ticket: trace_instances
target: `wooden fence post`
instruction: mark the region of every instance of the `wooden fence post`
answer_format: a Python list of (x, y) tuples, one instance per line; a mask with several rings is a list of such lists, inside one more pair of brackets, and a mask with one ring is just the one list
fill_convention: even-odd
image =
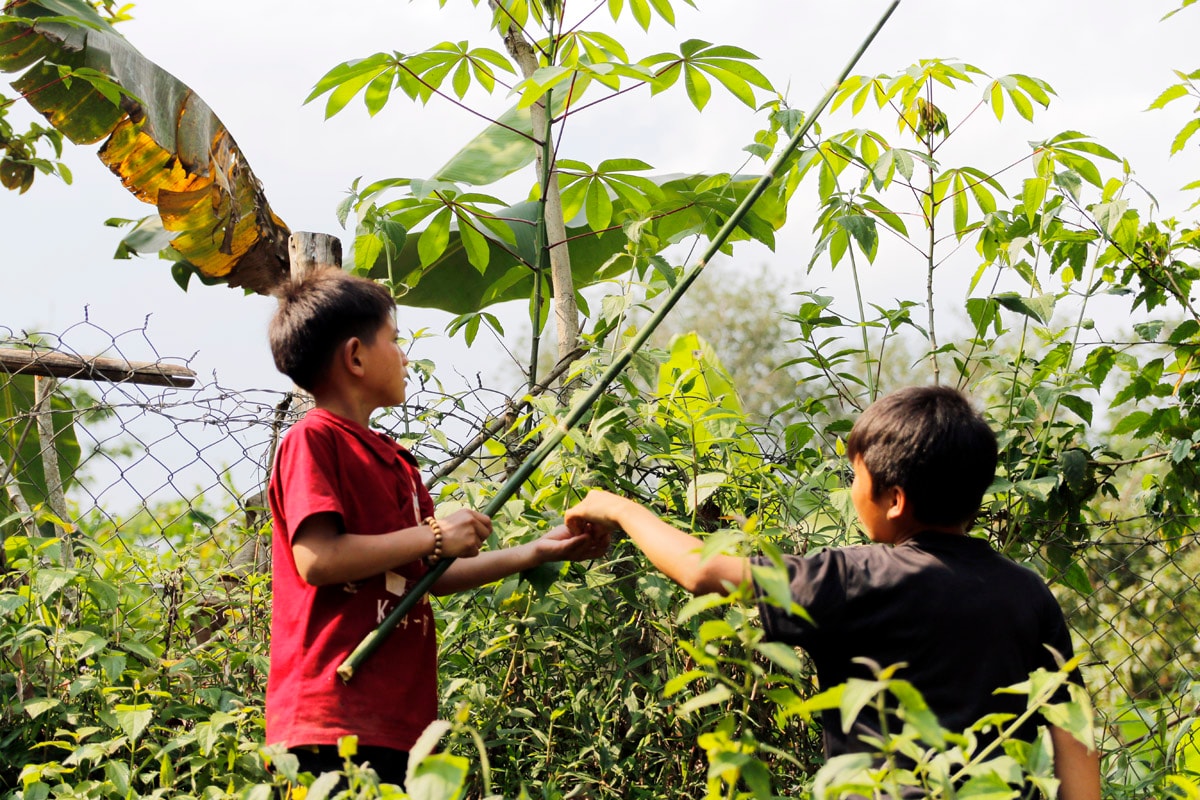
[[(291, 279), (297, 280), (316, 270), (324, 268), (342, 268), (342, 252), (340, 240), (334, 235), (308, 232), (294, 232), (289, 236), (288, 245)], [(291, 409), (294, 414), (303, 414), (314, 407), (314, 401), (309, 393), (297, 387), (293, 387)], [(274, 444), (271, 455), (273, 463)]]
[(340, 240), (333, 235), (305, 232), (295, 232), (290, 235), (288, 243), (291, 279), (301, 278), (313, 270), (326, 267), (341, 268), (342, 262), (342, 253)]

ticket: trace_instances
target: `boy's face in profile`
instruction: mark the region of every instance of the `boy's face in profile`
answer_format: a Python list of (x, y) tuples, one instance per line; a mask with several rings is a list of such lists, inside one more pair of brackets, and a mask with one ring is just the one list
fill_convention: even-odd
[(893, 492), (883, 491), (876, 496), (873, 478), (860, 455), (853, 460), (854, 478), (850, 489), (851, 499), (863, 530), (873, 542), (888, 543), (895, 543), (895, 531), (889, 513), (893, 505)]
[(408, 359), (398, 342), (398, 332), (394, 319), (389, 319), (376, 332), (373, 342), (363, 344), (361, 351), (364, 362), (363, 385), (375, 407), (380, 408), (402, 404), (406, 398), (407, 371)]

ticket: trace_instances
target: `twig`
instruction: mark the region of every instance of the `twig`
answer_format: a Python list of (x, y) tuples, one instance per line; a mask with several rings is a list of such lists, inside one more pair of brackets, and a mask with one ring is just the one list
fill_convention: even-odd
[[(509, 425), (510, 413), (490, 423), (474, 438), (463, 447), (457, 455), (434, 470), (425, 482), (426, 487), (430, 488), (438, 481), (450, 474), (469, 459), (483, 444), (494, 438)], [(529, 407), (531, 399), (543, 393), (588, 350), (583, 347), (578, 347), (563, 358), (541, 383), (532, 385), (521, 401), (512, 407), (511, 415), (519, 414)], [(510, 404), (515, 401), (515, 397), (509, 400)]]

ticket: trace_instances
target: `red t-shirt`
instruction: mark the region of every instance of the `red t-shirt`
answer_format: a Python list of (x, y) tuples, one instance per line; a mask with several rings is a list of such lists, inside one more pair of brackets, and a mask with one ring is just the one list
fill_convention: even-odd
[(437, 705), (435, 624), (428, 599), (422, 599), (347, 684), (336, 675), (337, 668), (365, 636), (376, 627), (427, 568), (422, 560), (353, 584), (314, 587), (304, 582), (297, 572), (291, 548), (296, 530), (307, 517), (324, 511), (339, 514), (344, 532), (375, 535), (415, 526), (434, 511), (432, 500), (420, 481), (417, 465), (409, 452), (387, 436), (317, 408), (290, 429), (280, 445), (268, 493), (273, 520), (273, 594), (270, 665), (266, 702), (266, 742), (289, 746), (335, 744), (341, 735), (358, 735), (360, 744), (408, 751), (426, 726), (436, 718)]

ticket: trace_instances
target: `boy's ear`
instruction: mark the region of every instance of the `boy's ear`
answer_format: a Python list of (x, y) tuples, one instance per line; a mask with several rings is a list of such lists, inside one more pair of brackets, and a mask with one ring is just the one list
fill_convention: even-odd
[(338, 357), (342, 365), (348, 373), (359, 377), (364, 373), (363, 342), (358, 337), (349, 337), (338, 350)]
[(908, 511), (906, 494), (903, 488), (899, 486), (892, 486), (885, 490), (883, 499), (888, 503), (886, 517), (891, 520), (899, 519), (903, 517)]

